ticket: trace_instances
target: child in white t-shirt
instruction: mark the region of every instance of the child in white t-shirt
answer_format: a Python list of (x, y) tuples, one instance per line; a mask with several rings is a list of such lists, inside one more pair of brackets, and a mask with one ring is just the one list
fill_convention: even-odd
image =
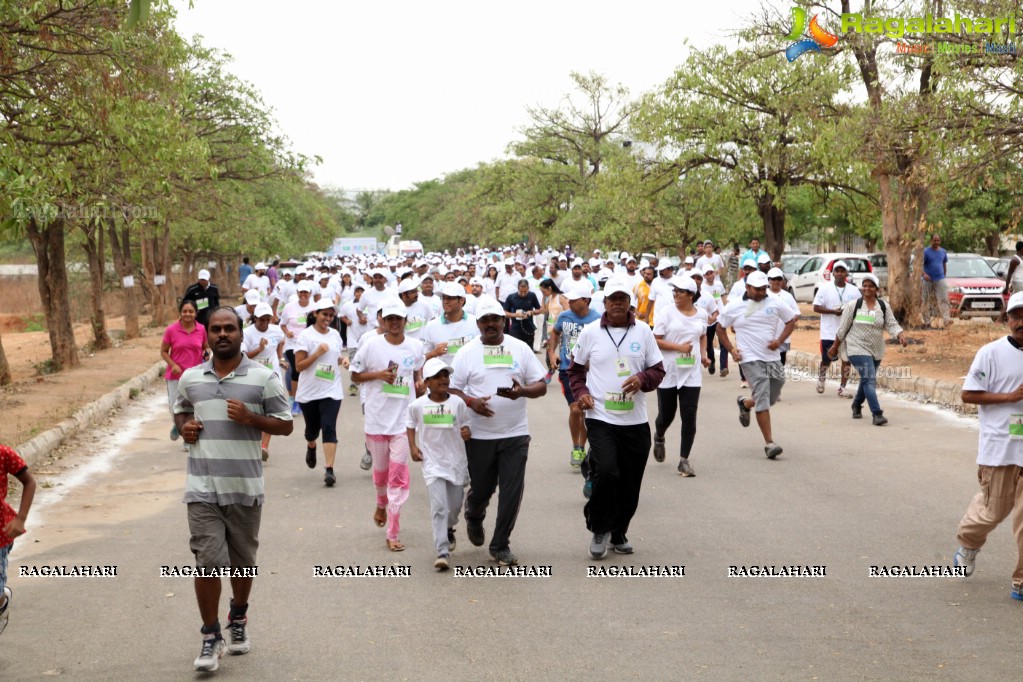
[(448, 570), (450, 553), (455, 547), (454, 526), (460, 514), (468, 470), (465, 442), (471, 437), (468, 421), (468, 409), (462, 399), (448, 393), (451, 367), (439, 358), (432, 358), (424, 365), (423, 376), (429, 394), (416, 399), (409, 407), (407, 430), (412, 461), (423, 462), (423, 472), (429, 496), (437, 558), (433, 566), (439, 571)]

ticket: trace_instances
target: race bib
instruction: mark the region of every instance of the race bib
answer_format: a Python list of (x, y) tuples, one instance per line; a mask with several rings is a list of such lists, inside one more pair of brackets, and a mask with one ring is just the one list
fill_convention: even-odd
[(720, 299), (721, 297), (721, 293), (716, 291), (714, 292), (713, 293), (713, 298), (716, 299)]
[(691, 351), (690, 353), (679, 353), (675, 361), (676, 366), (680, 368), (690, 368), (695, 366), (696, 360), (694, 355)]
[(386, 398), (407, 399), (410, 395), (409, 377), (405, 375), (398, 375), (393, 384), (384, 382), (382, 391)]
[(257, 361), (264, 366), (269, 369), (273, 369), (273, 365), (272, 358), (268, 357), (262, 358), (257, 358)]
[(329, 363), (318, 363), (316, 367), (314, 376), (318, 379), (334, 382), (335, 378), (336, 372), (334, 365)]
[(468, 337), (457, 337), (447, 341), (447, 354), (454, 355), (466, 344), (472, 339)]
[(633, 399), (622, 392), (606, 392), (604, 404), (606, 410), (617, 412), (626, 412), (634, 409), (634, 403)]
[(1011, 440), (1023, 440), (1023, 414), (1018, 413), (1010, 414), (1009, 427), (1009, 435)]
[(875, 316), (872, 312), (868, 311), (861, 311), (856, 314), (854, 319), (854, 323), (861, 324), (874, 324), (876, 320)]
[(455, 416), (453, 412), (444, 405), (431, 405), (424, 406), (423, 419), (424, 426), (430, 428), (442, 428), (449, 429), (454, 428), (455, 420)]
[(483, 357), (485, 367), (489, 369), (499, 368), (512, 369), (514, 363), (512, 355), (502, 346), (484, 346)]
[(424, 323), (421, 318), (412, 318), (407, 321), (405, 327), (405, 332), (414, 332), (419, 330), (423, 328)]
[(197, 310), (200, 311), (207, 309), (209, 306), (209, 302), (208, 298), (202, 298), (195, 301)]
[(627, 377), (631, 375), (630, 367), (627, 359), (618, 358), (615, 363), (615, 367), (617, 376), (622, 377)]

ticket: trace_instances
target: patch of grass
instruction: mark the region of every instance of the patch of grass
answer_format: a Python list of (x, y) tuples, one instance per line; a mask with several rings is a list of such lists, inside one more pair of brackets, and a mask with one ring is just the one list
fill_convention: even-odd
[(52, 358), (50, 358), (33, 365), (38, 375), (45, 375), (54, 374), (60, 372), (61, 368), (58, 362), (57, 362)]
[(129, 391), (129, 399), (134, 400), (138, 399), (140, 395), (140, 389), (136, 388), (131, 388)]
[(29, 332), (41, 332), (46, 331), (45, 318), (44, 313), (36, 313), (34, 314), (22, 316), (25, 326), (24, 331)]

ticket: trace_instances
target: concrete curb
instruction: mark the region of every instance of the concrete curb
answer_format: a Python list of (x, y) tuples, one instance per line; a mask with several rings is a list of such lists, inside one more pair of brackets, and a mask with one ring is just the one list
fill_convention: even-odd
[[(894, 376), (885, 373), (885, 366), (882, 361), (877, 380), (877, 386), (894, 392), (950, 408), (959, 413), (977, 414), (976, 406), (964, 404), (961, 399), (962, 384), (919, 376)], [(811, 376), (815, 381), (819, 370), (820, 355), (797, 350), (790, 350), (786, 357), (788, 367), (799, 370), (808, 380)], [(829, 370), (828, 376), (829, 380), (837, 376), (838, 370)], [(856, 372), (853, 371), (849, 382), (854, 384), (858, 381)]]
[(56, 426), (19, 445), (16, 450), (30, 468), (34, 468), (61, 445), (81, 431), (91, 428), (107, 418), (112, 410), (120, 407), (130, 400), (132, 390), (142, 390), (162, 375), (167, 365), (161, 360), (144, 373), (129, 380), (117, 388), (85, 406), (68, 419), (61, 422)]

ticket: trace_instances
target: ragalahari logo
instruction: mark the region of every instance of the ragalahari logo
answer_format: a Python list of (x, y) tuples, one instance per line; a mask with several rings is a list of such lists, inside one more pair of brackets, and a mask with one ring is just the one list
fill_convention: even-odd
[(786, 39), (796, 41), (787, 47), (785, 54), (790, 63), (803, 54), (812, 51), (820, 53), (822, 48), (827, 49), (833, 48), (838, 42), (839, 38), (821, 27), (818, 22), (818, 15), (814, 15), (807, 26), (807, 15), (805, 9), (798, 7), (792, 7), (793, 27)]

